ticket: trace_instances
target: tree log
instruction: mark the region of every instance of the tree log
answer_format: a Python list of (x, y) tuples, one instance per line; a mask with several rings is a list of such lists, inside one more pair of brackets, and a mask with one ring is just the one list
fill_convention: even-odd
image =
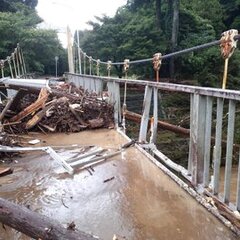
[(31, 211), (27, 208), (8, 201), (0, 198), (0, 222), (13, 228), (35, 239), (50, 240), (93, 240), (97, 238), (83, 232), (77, 231), (69, 230), (65, 228), (58, 222), (47, 217)]
[[(189, 136), (190, 134), (190, 130), (185, 128), (180, 127), (166, 122), (160, 121), (158, 121), (158, 126), (163, 129), (171, 131), (185, 136)], [(126, 115), (125, 115), (127, 120), (130, 120), (139, 123), (141, 123), (141, 115), (133, 112), (127, 111), (126, 110)]]

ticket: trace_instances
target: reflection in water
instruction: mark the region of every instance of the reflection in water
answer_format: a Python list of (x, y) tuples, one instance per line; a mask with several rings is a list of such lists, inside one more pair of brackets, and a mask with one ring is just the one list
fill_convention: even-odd
[[(122, 154), (94, 168), (95, 172), (91, 176), (86, 170), (71, 176), (63, 172), (62, 168), (45, 154), (28, 155), (20, 159), (16, 166), (13, 174), (0, 179), (0, 196), (30, 207), (33, 210), (58, 220), (65, 225), (73, 221), (80, 230), (97, 235), (103, 239), (110, 240), (115, 233), (132, 240), (185, 239), (203, 240), (208, 239), (236, 239), (232, 233), (182, 190), (145, 157), (134, 148), (130, 148)], [(77, 143), (86, 145), (96, 144), (106, 148), (117, 148), (125, 141), (115, 131), (104, 130), (77, 134), (65, 135), (43, 136), (49, 145), (54, 143), (59, 145), (57, 141), (61, 136), (61, 144), (68, 144)], [(21, 234), (9, 229), (5, 231), (0, 225), (0, 239), (30, 239)], [(112, 181), (104, 183), (104, 179), (115, 177)], [(77, 154), (75, 151), (68, 154)]]

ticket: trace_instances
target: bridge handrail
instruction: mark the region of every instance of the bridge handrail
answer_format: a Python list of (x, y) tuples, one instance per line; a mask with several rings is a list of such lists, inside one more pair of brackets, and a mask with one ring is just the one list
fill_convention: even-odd
[(77, 76), (86, 78), (91, 79), (101, 80), (105, 82), (109, 82), (124, 83), (137, 85), (153, 87), (159, 89), (168, 91), (183, 92), (191, 94), (200, 94), (206, 96), (218, 97), (227, 99), (236, 100), (240, 100), (240, 91), (234, 90), (228, 90), (217, 88), (204, 87), (194, 86), (185, 85), (169, 83), (156, 82), (143, 80), (137, 80), (109, 77), (104, 77), (91, 75), (76, 74), (70, 73), (66, 73), (66, 75)]

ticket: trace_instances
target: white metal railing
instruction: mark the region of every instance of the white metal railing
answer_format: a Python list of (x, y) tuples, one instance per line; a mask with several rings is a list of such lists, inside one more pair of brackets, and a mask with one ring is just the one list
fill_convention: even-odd
[[(187, 179), (191, 181), (192, 185), (201, 190), (211, 188), (212, 194), (218, 197), (220, 201), (224, 202), (227, 206), (233, 206), (235, 210), (240, 211), (240, 164), (238, 164), (238, 173), (237, 188), (235, 189), (236, 197), (236, 201), (230, 204), (230, 186), (232, 170), (232, 165), (234, 141), (236, 103), (240, 100), (240, 91), (209, 88), (165, 83), (161, 83), (138, 80), (121, 79), (109, 77), (103, 77), (73, 74), (67, 73), (68, 81), (72, 82), (88, 91), (93, 91), (102, 96), (103, 88), (104, 84), (107, 84), (107, 89), (109, 100), (114, 106), (114, 117), (116, 126), (122, 122), (122, 111), (120, 99), (120, 84), (128, 84), (141, 85), (145, 86), (145, 92), (143, 105), (143, 109), (138, 140), (141, 143), (155, 143), (157, 134), (158, 108), (158, 92), (164, 91), (181, 92), (189, 95), (191, 104), (190, 109), (190, 135), (188, 161), (188, 169), (179, 166), (172, 161), (155, 148), (152, 148), (152, 152), (160, 158), (163, 162), (176, 171), (177, 169)], [(220, 195), (219, 184), (220, 186), (220, 172), (221, 162), (225, 158), (222, 155), (222, 143), (226, 144), (226, 153), (224, 187), (223, 198)], [(224, 142), (222, 138), (223, 120), (223, 111), (227, 111), (228, 120), (226, 141)], [(147, 133), (150, 116), (153, 116), (153, 124), (152, 133), (149, 139)], [(150, 106), (153, 102), (153, 113), (150, 115)], [(213, 119), (213, 110), (215, 115), (216, 108), (216, 119)], [(211, 171), (211, 161), (213, 164), (213, 171)], [(226, 104), (228, 104), (228, 109), (226, 110)], [(211, 133), (213, 129), (215, 134)]]

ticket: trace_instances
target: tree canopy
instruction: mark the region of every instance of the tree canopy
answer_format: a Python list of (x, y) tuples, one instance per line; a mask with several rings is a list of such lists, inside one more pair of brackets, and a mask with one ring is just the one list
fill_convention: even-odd
[[(92, 30), (81, 31), (80, 38), (81, 45), (85, 52), (97, 59), (98, 58), (104, 61), (110, 60), (115, 61), (122, 61), (126, 58), (133, 60), (152, 57), (154, 53), (160, 52), (163, 54), (220, 39), (222, 32), (232, 28), (238, 28), (240, 19), (239, 20), (240, 0), (214, 0), (210, 1), (206, 0), (200, 1), (195, 0), (191, 1), (185, 0), (128, 0), (127, 4), (119, 8), (115, 16), (111, 18), (106, 16), (97, 17), (95, 21), (88, 22), (92, 26)], [(220, 55), (220, 51), (219, 47), (213, 47), (208, 49), (175, 58), (174, 63), (173, 76), (170, 75), (171, 71), (171, 65), (170, 61), (163, 61), (161, 68), (161, 77), (173, 77), (173, 79), (195, 79), (201, 84), (211, 86), (220, 85), (220, 78), (223, 71), (223, 61)], [(236, 50), (230, 61), (230, 81), (232, 85), (240, 75), (240, 58), (239, 51)], [(131, 71), (140, 78), (153, 78), (154, 75), (151, 63), (139, 66), (130, 67)], [(121, 69), (116, 68), (116, 73), (121, 77)]]
[(18, 42), (23, 49), (28, 71), (32, 72), (36, 72), (40, 74), (55, 74), (55, 56), (59, 56), (59, 69), (62, 74), (66, 69), (66, 52), (60, 44), (56, 31), (52, 30), (38, 28), (38, 24), (42, 22), (42, 20), (38, 15), (35, 9), (38, 1), (36, 0), (0, 0), (0, 29), (1, 33), (0, 40), (0, 58), (6, 58), (14, 49), (17, 45)]

